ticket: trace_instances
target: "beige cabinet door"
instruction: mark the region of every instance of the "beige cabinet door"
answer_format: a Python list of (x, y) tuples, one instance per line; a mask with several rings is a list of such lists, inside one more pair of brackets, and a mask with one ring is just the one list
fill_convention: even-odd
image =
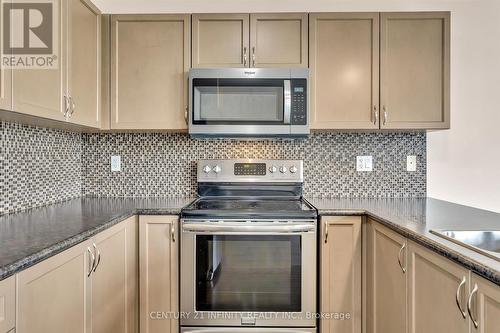
[(192, 68), (237, 67), (248, 67), (249, 61), (249, 14), (193, 14), (192, 19)]
[(16, 288), (15, 275), (1, 281), (0, 282), (0, 333), (5, 333), (9, 331), (15, 327), (16, 310), (15, 307)]
[(449, 89), (450, 79), (450, 12), (381, 13), (381, 128), (418, 129), (449, 128), (450, 120), (450, 93)]
[(111, 94), (111, 129), (135, 129), (180, 130), (187, 128), (185, 117), (187, 108), (187, 75), (190, 65), (190, 15), (114, 15), (112, 19)]
[(250, 67), (308, 67), (308, 15), (304, 13), (288, 13), (286, 14), (275, 13), (271, 14), (250, 14)]
[(132, 291), (137, 291), (137, 278), (138, 274), (136, 262), (138, 258), (134, 250), (133, 235), (137, 236), (136, 229), (137, 223), (135, 216), (98, 234), (94, 239), (96, 258), (96, 263), (92, 277), (92, 296), (91, 300), (92, 318), (92, 333), (116, 333), (135, 332), (135, 309), (136, 297)]
[(399, 333), (406, 332), (407, 326), (407, 317), (406, 313), (407, 299), (406, 289), (407, 284), (406, 273), (406, 239), (400, 235), (392, 231), (373, 220), (369, 220), (367, 243), (367, 254), (368, 252), (367, 264), (367, 332), (376, 333)]
[(66, 51), (62, 46), (66, 39), (67, 13), (67, 1), (58, 0), (58, 13), (57, 18), (60, 24), (59, 36), (54, 43), (53, 47), (58, 49), (58, 69), (15, 69), (12, 71), (13, 79), (13, 110), (18, 112), (55, 120), (65, 120), (64, 116), (65, 106), (64, 97), (66, 90)]
[(153, 320), (150, 316), (150, 312), (175, 313), (178, 309), (178, 216), (139, 216), (139, 253), (140, 281), (140, 333), (174, 333), (178, 331), (178, 320), (174, 319)]
[[(7, 110), (12, 110), (12, 70), (8, 69), (3, 66), (3, 61), (0, 65), (0, 109)], [(0, 8), (0, 17), (3, 18), (4, 16), (4, 4), (12, 2), (10, 1), (2, 1)], [(0, 24), (0, 36), (4, 36), (3, 24)], [(3, 49), (3, 43), (0, 43), (0, 54), (4, 54)]]
[(99, 128), (100, 126), (100, 88), (101, 90), (100, 77), (101, 70), (100, 61), (100, 24), (101, 20), (100, 16), (100, 12), (89, 0), (69, 0), (68, 5), (68, 92), (74, 107), (70, 113), (69, 120), (76, 124)]
[(444, 332), (469, 333), (469, 322), (467, 317), (466, 303), (469, 292), (469, 271), (441, 256), (409, 240), (408, 245), (408, 305), (409, 333), (439, 333)]
[(362, 322), (361, 305), (362, 276), (361, 245), (361, 217), (321, 217), (321, 232), (322, 236), (321, 247), (321, 284), (320, 297), (321, 313), (338, 313), (349, 317), (342, 320), (322, 320), (320, 324), (321, 333), (332, 333), (336, 332), (351, 333), (361, 333)]
[(500, 287), (482, 278), (475, 274), (471, 273), (471, 291), (469, 303), (471, 323), (471, 333), (498, 333), (500, 326)]
[(309, 20), (310, 61), (311, 77), (311, 128), (316, 129), (377, 129), (379, 125), (379, 13), (319, 13), (310, 15)]
[(89, 252), (90, 242), (84, 242), (21, 272), (17, 276), (17, 314), (16, 333), (50, 333), (59, 332), (86, 333), (90, 322), (90, 313), (86, 307), (86, 301), (89, 297), (90, 287), (90, 280), (87, 276), (90, 268)]

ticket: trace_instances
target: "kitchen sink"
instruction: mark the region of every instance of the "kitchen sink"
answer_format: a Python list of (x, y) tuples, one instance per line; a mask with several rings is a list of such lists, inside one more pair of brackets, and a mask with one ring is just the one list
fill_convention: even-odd
[(463, 246), (490, 257), (499, 261), (500, 261), (500, 231), (468, 231), (462, 230), (458, 231), (450, 230), (431, 230), (432, 233)]

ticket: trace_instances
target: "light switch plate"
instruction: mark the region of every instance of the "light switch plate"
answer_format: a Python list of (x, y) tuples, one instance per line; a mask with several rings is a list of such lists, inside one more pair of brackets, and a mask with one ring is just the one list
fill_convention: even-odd
[(407, 171), (410, 172), (416, 172), (417, 162), (416, 156), (414, 155), (409, 155), (411, 156), (407, 156)]
[(357, 156), (356, 164), (356, 168), (358, 172), (369, 172), (373, 171), (373, 160), (372, 156)]
[(121, 157), (119, 156), (111, 156), (111, 171), (114, 172), (121, 172)]

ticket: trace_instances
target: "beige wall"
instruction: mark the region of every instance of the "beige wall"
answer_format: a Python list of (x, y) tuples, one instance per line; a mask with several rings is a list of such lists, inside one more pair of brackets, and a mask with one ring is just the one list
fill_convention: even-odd
[(500, 0), (322, 0), (152, 0), (93, 0), (106, 12), (120, 13), (133, 12), (157, 13), (162, 12), (251, 12), (288, 11), (387, 11), (448, 10), (452, 11), (452, 27), (451, 106), (452, 114), (450, 131), (430, 133), (428, 137), (428, 196), (493, 210), (500, 212), (500, 131), (497, 126), (500, 122)]

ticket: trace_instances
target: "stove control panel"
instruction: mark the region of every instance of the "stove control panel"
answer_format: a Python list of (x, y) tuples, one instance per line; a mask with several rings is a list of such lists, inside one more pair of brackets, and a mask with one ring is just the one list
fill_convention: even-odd
[(299, 160), (259, 160), (250, 159), (246, 160), (202, 160), (198, 161), (198, 182), (303, 182), (303, 161)]

